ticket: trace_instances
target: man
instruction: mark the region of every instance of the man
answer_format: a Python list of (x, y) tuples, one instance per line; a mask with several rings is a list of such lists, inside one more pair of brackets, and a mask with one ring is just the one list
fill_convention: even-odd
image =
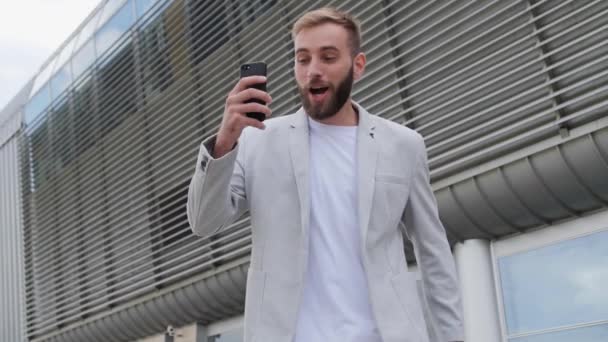
[(420, 135), (405, 127), (369, 114), (365, 109), (351, 100), (351, 87), (364, 73), (366, 57), (360, 50), (360, 28), (351, 16), (333, 9), (325, 8), (307, 13), (296, 22), (292, 31), (295, 47), (295, 75), (303, 106), (297, 113), (262, 122), (246, 117), (246, 112), (272, 113), (267, 105), (243, 102), (253, 97), (269, 104), (271, 99), (267, 93), (247, 87), (266, 80), (262, 77), (242, 78), (228, 96), (219, 133), (203, 142), (188, 195), (188, 219), (195, 234), (205, 236), (226, 227), (246, 211), (250, 210), (253, 242), (245, 305), (245, 342), (310, 342), (325, 341), (356, 342), (427, 342), (429, 338), (413, 272), (408, 272), (404, 253), (402, 227), (413, 242), (428, 305), (433, 335), (441, 342), (464, 340), (460, 298), (454, 264), (429, 183), (425, 146)]

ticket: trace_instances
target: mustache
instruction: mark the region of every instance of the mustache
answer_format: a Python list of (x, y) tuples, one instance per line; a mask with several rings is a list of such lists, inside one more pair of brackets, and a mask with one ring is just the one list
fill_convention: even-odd
[(304, 88), (307, 89), (315, 87), (316, 88), (327, 87), (331, 87), (331, 83), (319, 80), (313, 80), (304, 85)]

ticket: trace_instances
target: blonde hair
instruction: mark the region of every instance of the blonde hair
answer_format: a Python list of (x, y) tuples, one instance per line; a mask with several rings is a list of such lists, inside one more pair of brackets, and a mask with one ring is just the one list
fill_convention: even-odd
[(351, 48), (352, 54), (354, 56), (360, 52), (361, 48), (360, 24), (358, 20), (348, 13), (340, 11), (334, 8), (326, 7), (315, 10), (306, 13), (295, 22), (291, 32), (293, 40), (298, 33), (304, 29), (312, 28), (323, 24), (330, 23), (336, 24), (346, 29), (349, 34), (349, 44)]

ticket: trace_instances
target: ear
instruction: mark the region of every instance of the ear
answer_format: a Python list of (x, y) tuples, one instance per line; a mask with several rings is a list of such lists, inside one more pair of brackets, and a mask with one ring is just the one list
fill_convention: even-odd
[(353, 63), (354, 73), (354, 80), (358, 80), (362, 77), (365, 70), (366, 61), (366, 57), (364, 53), (360, 52), (354, 57)]

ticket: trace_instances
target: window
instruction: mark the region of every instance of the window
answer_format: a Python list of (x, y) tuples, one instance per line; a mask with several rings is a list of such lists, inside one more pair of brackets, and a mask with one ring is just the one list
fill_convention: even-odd
[(157, 0), (136, 0), (136, 13), (138, 18), (142, 17), (153, 5), (156, 1)]
[(169, 51), (167, 37), (164, 22), (164, 17), (160, 16), (142, 30), (142, 42), (141, 48), (143, 64), (141, 65), (144, 77), (144, 85), (146, 99), (153, 97), (165, 90), (172, 84), (172, 70), (169, 58)]
[(99, 114), (101, 134), (105, 135), (123, 122), (126, 117), (135, 111), (136, 91), (135, 82), (135, 67), (132, 44), (128, 43), (127, 45), (123, 45), (109, 60), (105, 61), (105, 65), (99, 69), (98, 77), (99, 83)]
[(572, 341), (597, 342), (604, 342), (608, 340), (608, 325), (600, 325), (596, 326), (583, 327), (573, 330), (566, 330), (548, 333), (540, 335), (527, 336), (525, 337), (511, 339), (510, 341), (517, 342), (549, 342)]
[(36, 94), (30, 100), (25, 107), (25, 123), (31, 126), (41, 113), (46, 110), (50, 102), (50, 93), (48, 83), (45, 83)]
[(94, 61), (96, 57), (95, 52), (94, 44), (93, 40), (89, 40), (75, 55), (73, 58), (72, 64), (73, 76), (74, 80), (78, 79), (78, 78)]
[(73, 123), (71, 117), (69, 102), (67, 98), (64, 98), (57, 103), (51, 111), (50, 119), (52, 130), (51, 140), (54, 159), (55, 171), (57, 173), (61, 172), (61, 169), (67, 166), (74, 158), (74, 151)]
[[(124, 0), (110, 0), (106, 2), (100, 15), (99, 24), (97, 25), (101, 26), (103, 25), (114, 15), (124, 2)], [(124, 6), (121, 7), (124, 9)], [(131, 6), (130, 11), (132, 8)]]
[(498, 266), (503, 297), (507, 336), (509, 341), (516, 342), (608, 341), (608, 295), (604, 287), (608, 282), (608, 230), (538, 248), (498, 258)]
[(98, 138), (96, 129), (97, 119), (97, 112), (94, 103), (93, 83), (92, 78), (88, 78), (74, 91), (74, 114), (75, 138), (78, 143), (76, 145), (76, 154), (79, 155), (83, 153), (92, 146), (93, 146)]
[[(96, 34), (96, 46), (98, 55), (102, 55), (107, 50), (120, 38), (125, 34), (134, 22), (132, 7), (132, 2), (130, 1), (123, 5), (120, 9)], [(108, 11), (108, 8), (104, 9)]]
[(190, 14), (191, 46), (193, 59), (196, 64), (200, 63), (229, 41), (227, 16), (224, 1), (211, 1), (207, 2), (197, 1), (191, 1), (188, 3)]
[(71, 77), (70, 64), (68, 63), (63, 66), (62, 68), (57, 71), (51, 80), (51, 86), (52, 90), (53, 98), (56, 98), (61, 95), (64, 91), (70, 85), (72, 81)]
[(32, 93), (37, 93), (41, 88), (45, 86), (51, 75), (55, 64), (57, 59), (58, 58), (54, 58), (50, 61), (49, 61), (42, 71), (36, 76), (32, 90)]
[(75, 43), (74, 48), (76, 51), (89, 41), (89, 39), (93, 34), (97, 25), (101, 13), (98, 9), (97, 11), (84, 26), (78, 35), (78, 38)]

